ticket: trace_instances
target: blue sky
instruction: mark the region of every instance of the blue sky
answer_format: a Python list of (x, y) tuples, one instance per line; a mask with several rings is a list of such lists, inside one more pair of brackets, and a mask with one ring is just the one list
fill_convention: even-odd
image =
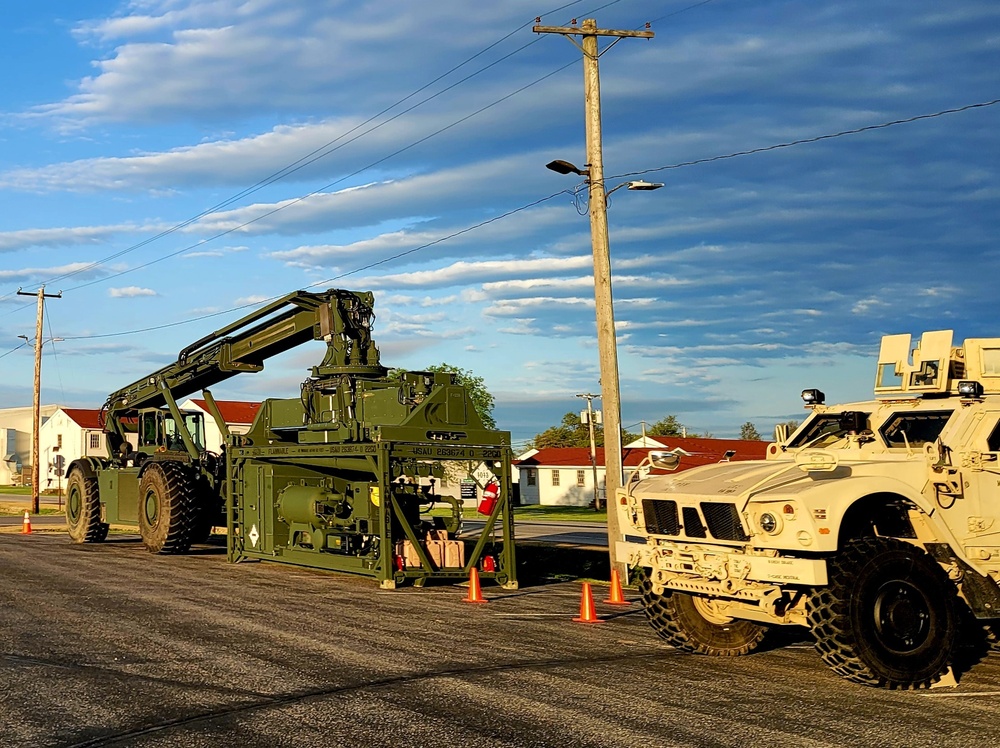
[[(301, 288), (341, 287), (377, 293), (375, 336), (387, 365), (416, 369), (446, 361), (483, 377), (496, 398), (499, 425), (524, 440), (583, 404), (574, 394), (599, 391), (588, 223), (570, 195), (578, 180), (543, 168), (552, 159), (585, 162), (581, 53), (563, 37), (531, 33), (535, 15), (551, 26), (594, 16), (602, 28), (639, 28), (651, 20), (656, 39), (623, 41), (601, 57), (605, 170), (609, 189), (642, 170), (666, 187), (654, 192), (617, 191), (608, 207), (625, 426), (674, 414), (692, 429), (732, 437), (747, 420), (766, 434), (776, 421), (800, 417), (800, 390), (818, 386), (835, 402), (869, 397), (880, 335), (953, 327), (958, 338), (1000, 335), (997, 314), (1000, 104), (753, 155), (673, 168), (666, 167), (1000, 99), (1000, 6), (995, 1), (830, 2), (625, 0), (587, 2), (419, 3), (263, 0), (67, 0), (5, 4), (0, 13), (0, 63), (6, 71), (0, 108), (0, 408), (31, 404), (32, 352), (16, 336), (34, 334), (34, 303), (16, 290), (64, 292), (46, 305), (45, 353), (43, 400), (94, 408), (113, 390), (172, 360), (183, 346), (245, 313), (228, 311)], [(323, 348), (318, 344), (301, 348), (212, 390), (222, 398), (292, 397)], [(265, 187), (258, 183), (323, 147), (324, 155)]]

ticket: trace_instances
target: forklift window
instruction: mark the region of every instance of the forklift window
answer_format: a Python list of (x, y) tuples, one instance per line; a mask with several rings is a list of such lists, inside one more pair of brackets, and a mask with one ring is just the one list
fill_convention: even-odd
[(149, 412), (140, 414), (141, 424), (140, 433), (141, 435), (140, 446), (155, 446), (159, 443), (158, 436), (158, 420), (156, 412)]

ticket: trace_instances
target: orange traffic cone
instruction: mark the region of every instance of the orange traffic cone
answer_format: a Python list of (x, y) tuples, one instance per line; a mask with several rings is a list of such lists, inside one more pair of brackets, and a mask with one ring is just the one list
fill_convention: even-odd
[(23, 519), (22, 534), (31, 534), (32, 531), (30, 518), (29, 511), (25, 510)]
[(616, 569), (612, 569), (611, 576), (610, 590), (608, 599), (603, 602), (607, 604), (624, 606), (631, 604), (625, 600), (623, 594), (619, 576)]
[(601, 619), (597, 618), (594, 607), (594, 602), (590, 583), (586, 582), (583, 584), (581, 600), (580, 615), (572, 620), (575, 622), (586, 623), (604, 623)]
[(477, 567), (473, 566), (471, 569), (467, 596), (463, 601), (467, 603), (487, 603), (488, 601), (482, 596)]

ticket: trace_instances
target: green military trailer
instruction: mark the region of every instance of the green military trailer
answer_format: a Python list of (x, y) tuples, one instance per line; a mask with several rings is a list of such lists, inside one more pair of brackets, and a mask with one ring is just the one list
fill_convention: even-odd
[[(229, 560), (261, 559), (376, 577), (384, 589), (408, 581), (421, 585), (430, 579), (467, 579), (474, 567), (482, 578), (515, 589), (510, 433), (485, 428), (466, 390), (450, 372), (387, 371), (372, 338), (373, 294), (332, 289), (319, 293), (297, 291), (268, 305), (182, 349), (176, 362), (110, 395), (103, 411), (109, 453), (107, 459), (81, 458), (68, 465), (66, 512), (70, 537), (78, 543), (104, 541), (110, 524), (136, 525), (147, 549), (156, 553), (182, 553), (208, 538), (214, 527), (226, 527)], [(326, 342), (326, 357), (311, 372), (294, 399), (265, 399), (248, 433), (231, 435), (208, 387), (241, 373), (261, 371), (266, 359), (312, 340)], [(484, 528), (474, 544), (460, 538), (463, 503), (440, 490), (473, 475), (483, 489)], [(218, 452), (206, 449), (202, 413), (181, 411), (177, 400), (200, 390), (225, 442)]]

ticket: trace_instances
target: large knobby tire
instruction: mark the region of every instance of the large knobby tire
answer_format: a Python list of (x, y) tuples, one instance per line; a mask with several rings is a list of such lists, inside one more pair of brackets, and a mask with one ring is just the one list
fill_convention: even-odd
[(767, 626), (753, 622), (720, 616), (712, 611), (710, 603), (686, 593), (666, 591), (661, 596), (653, 592), (651, 581), (645, 572), (639, 572), (638, 581), (645, 613), (651, 625), (658, 635), (676, 648), (687, 652), (716, 656), (734, 656), (747, 654), (758, 647), (766, 635)]
[(939, 565), (921, 548), (896, 539), (869, 537), (850, 541), (828, 565), (829, 585), (815, 592), (807, 602), (808, 621), (823, 661), (840, 676), (862, 684), (893, 689), (926, 688), (939, 680), (950, 668), (959, 642), (959, 608), (956, 588)]
[(189, 551), (198, 516), (195, 487), (192, 480), (180, 464), (173, 462), (162, 462), (150, 465), (144, 473), (139, 483), (138, 500), (138, 516), (141, 537), (146, 548), (152, 553), (165, 554), (177, 554)]
[(98, 479), (89, 476), (79, 467), (74, 467), (70, 472), (67, 483), (67, 496), (65, 514), (67, 520), (68, 534), (74, 543), (93, 543), (102, 541), (107, 537), (108, 525), (101, 523)]

